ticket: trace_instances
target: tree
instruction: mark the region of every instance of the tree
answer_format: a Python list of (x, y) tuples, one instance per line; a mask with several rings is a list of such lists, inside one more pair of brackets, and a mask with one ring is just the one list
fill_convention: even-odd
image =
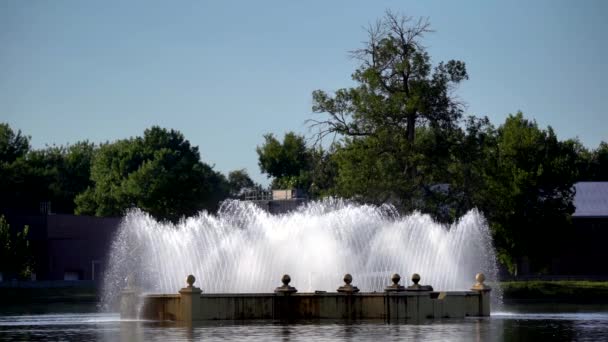
[(570, 224), (570, 216), (574, 210), (572, 202), (574, 194), (573, 184), (578, 174), (576, 166), (577, 153), (570, 142), (559, 142), (551, 127), (542, 131), (534, 121), (526, 120), (521, 112), (507, 118), (504, 124), (499, 127), (497, 133), (497, 143), (494, 148), (493, 157), (486, 160), (486, 181), (482, 201), (478, 203), (490, 221), (494, 234), (496, 247), (499, 249), (501, 261), (515, 272), (515, 258), (526, 256), (532, 260), (536, 269), (541, 270), (550, 263), (550, 258), (560, 247), (565, 233)]
[[(362, 48), (351, 53), (361, 64), (351, 77), (359, 84), (352, 88), (337, 90), (333, 96), (319, 90), (313, 91), (313, 112), (329, 114), (326, 119), (309, 121), (311, 128), (317, 130), (316, 137), (317, 142), (330, 134), (339, 138), (340, 146), (337, 157), (338, 169), (337, 189), (340, 194), (375, 202), (388, 200), (406, 209), (417, 207), (423, 188), (433, 177), (427, 171), (432, 169), (430, 154), (426, 153), (431, 146), (436, 153), (442, 153), (447, 137), (452, 135), (462, 114), (461, 105), (450, 92), (461, 82), (468, 78), (464, 62), (453, 60), (432, 67), (429, 56), (422, 43), (425, 34), (431, 32), (429, 22), (424, 19), (417, 19), (388, 12), (383, 18), (367, 30), (368, 39)], [(417, 133), (425, 131), (428, 139), (425, 151), (418, 143)]]
[(26, 278), (31, 275), (33, 268), (33, 258), (31, 252), (28, 238), (29, 230), (28, 226), (23, 227), (22, 231), (12, 231), (4, 216), (0, 214), (0, 272), (6, 277), (15, 276), (22, 278)]
[(0, 164), (15, 162), (16, 159), (24, 157), (30, 149), (29, 137), (22, 134), (20, 130), (16, 132), (6, 123), (0, 123)]
[(16, 132), (5, 122), (0, 125), (0, 192), (3, 196), (0, 196), (0, 207), (12, 207), (24, 200), (21, 189), (25, 183), (26, 179), (25, 175), (27, 170), (24, 159), (30, 148), (29, 141), (29, 137), (22, 135), (21, 131)]
[(261, 190), (261, 185), (255, 183), (249, 176), (245, 169), (240, 169), (229, 172), (228, 179), (229, 192), (232, 197), (239, 197), (247, 191), (257, 190)]
[(72, 145), (48, 147), (44, 149), (31, 151), (28, 155), (27, 162), (34, 183), (40, 184), (37, 194), (30, 194), (39, 201), (50, 201), (52, 212), (63, 213), (74, 213), (76, 196), (84, 191), (93, 184), (90, 177), (91, 162), (96, 149), (95, 145), (85, 140)]
[(30, 151), (29, 137), (25, 136), (20, 131), (14, 132), (8, 124), (0, 124), (0, 194), (0, 207), (4, 208), (33, 209), (38, 210), (41, 201), (47, 201), (49, 196), (47, 170), (44, 168), (42, 173), (37, 169), (33, 167), (31, 159), (36, 156), (35, 151)]
[(608, 143), (603, 141), (599, 144), (598, 148), (593, 151), (589, 159), (589, 171), (587, 175), (586, 180), (595, 181), (608, 181)]
[(312, 198), (318, 198), (335, 195), (335, 183), (338, 172), (338, 167), (335, 156), (335, 147), (333, 146), (326, 150), (321, 147), (313, 148), (315, 147), (309, 148), (311, 159), (311, 164), (309, 172), (311, 176), (311, 182), (308, 191), (308, 195)]
[(497, 130), (490, 122), (487, 117), (477, 118), (472, 116), (467, 118), (462, 129), (452, 130), (450, 136), (442, 139), (443, 143), (439, 144), (431, 142), (424, 153), (431, 155), (427, 158), (435, 159), (427, 165), (434, 165), (436, 169), (424, 171), (433, 174), (433, 181), (430, 186), (424, 186), (423, 211), (433, 214), (435, 218), (443, 222), (452, 222), (460, 217), (473, 208), (479, 208), (484, 207), (487, 184), (492, 175), (488, 170), (487, 163), (494, 158), (494, 152), (497, 145)]
[(156, 218), (175, 221), (184, 216), (190, 216), (203, 209), (216, 210), (219, 201), (227, 196), (228, 186), (226, 179), (208, 165), (201, 162), (198, 148), (191, 145), (180, 132), (154, 126), (146, 130), (142, 137), (121, 140), (101, 146), (93, 158), (91, 176), (94, 185), (76, 197), (76, 213), (103, 216), (121, 216), (127, 208), (136, 207), (148, 212)]
[(593, 151), (589, 151), (578, 139), (569, 139), (564, 142), (569, 145), (571, 149), (575, 151), (577, 157), (575, 161), (575, 166), (578, 172), (577, 181), (588, 181), (593, 179), (592, 161), (593, 157)]
[(311, 153), (307, 147), (303, 136), (299, 136), (292, 132), (289, 132), (285, 134), (282, 144), (271, 133), (264, 136), (265, 141), (263, 145), (256, 148), (259, 160), (259, 165), (262, 172), (267, 174), (269, 178), (274, 178), (272, 188), (297, 188), (308, 189), (311, 183), (309, 171), (311, 167)]
[(23, 136), (19, 130), (16, 134), (7, 124), (0, 124), (0, 131), (0, 181), (0, 189), (3, 195), (0, 199), (0, 207), (33, 210), (39, 210), (40, 202), (52, 202), (52, 211), (62, 213), (74, 213), (74, 197), (91, 185), (90, 176), (90, 165), (95, 146), (87, 141), (65, 146), (52, 146), (32, 151), (29, 146), (29, 137)]
[(51, 185), (54, 195), (52, 200), (53, 206), (53, 210), (57, 212), (74, 213), (76, 196), (84, 191), (93, 185), (91, 178), (91, 168), (93, 157), (97, 149), (95, 145), (87, 141), (81, 141), (63, 148), (63, 159), (58, 169), (56, 181)]

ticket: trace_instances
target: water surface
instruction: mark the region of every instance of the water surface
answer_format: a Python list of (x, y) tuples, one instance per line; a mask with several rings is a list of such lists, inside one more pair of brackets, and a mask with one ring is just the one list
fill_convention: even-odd
[(271, 340), (296, 341), (345, 341), (400, 340), (409, 339), (431, 341), (519, 341), (523, 340), (554, 341), (608, 341), (608, 306), (578, 305), (520, 305), (505, 307), (503, 311), (493, 313), (490, 318), (447, 319), (416, 322), (396, 322), (388, 324), (381, 321), (362, 321), (358, 322), (330, 321), (300, 322), (295, 324), (267, 321), (229, 322), (210, 322), (186, 327), (172, 322), (159, 322), (132, 320), (121, 320), (118, 314), (86, 312), (82, 313), (5, 313), (0, 315), (0, 340), (15, 341), (177, 341), (210, 341), (231, 340), (248, 341)]

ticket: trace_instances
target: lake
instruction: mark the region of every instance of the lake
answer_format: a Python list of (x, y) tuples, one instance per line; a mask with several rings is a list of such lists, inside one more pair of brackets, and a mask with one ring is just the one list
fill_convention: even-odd
[(188, 327), (169, 322), (158, 322), (129, 320), (121, 320), (117, 313), (97, 313), (93, 305), (54, 305), (0, 307), (0, 340), (5, 341), (187, 341), (195, 340), (216, 341), (232, 340), (247, 341), (270, 340), (295, 341), (355, 341), (412, 339), (430, 341), (519, 341), (523, 340), (552, 341), (608, 341), (608, 305), (580, 305), (548, 304), (507, 305), (487, 318), (450, 319), (388, 324), (382, 321), (338, 322), (329, 321), (301, 322), (294, 324), (266, 321), (236, 322), (209, 322)]

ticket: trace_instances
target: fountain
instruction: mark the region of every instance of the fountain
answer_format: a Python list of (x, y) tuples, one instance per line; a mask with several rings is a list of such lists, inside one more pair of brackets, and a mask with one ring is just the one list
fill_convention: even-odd
[[(185, 275), (194, 274), (199, 278), (197, 285), (207, 294), (251, 294), (268, 292), (277, 286), (277, 277), (288, 273), (300, 292), (328, 293), (336, 291), (336, 279), (341, 279), (346, 270), (357, 278), (356, 289), (366, 293), (402, 292), (389, 290), (386, 283), (394, 273), (408, 274), (421, 273), (432, 287), (419, 286), (415, 278), (407, 289), (409, 294), (419, 291), (427, 293), (433, 289), (465, 291), (470, 289), (472, 275), (482, 271), (491, 282), (496, 280), (496, 260), (488, 227), (482, 215), (474, 209), (451, 225), (443, 225), (433, 221), (431, 217), (416, 212), (406, 216), (401, 215), (391, 206), (358, 205), (340, 199), (329, 199), (308, 204), (291, 213), (274, 216), (261, 210), (251, 203), (236, 201), (226, 201), (216, 216), (204, 212), (175, 224), (159, 222), (142, 212), (135, 210), (126, 215), (113, 243), (103, 288), (103, 302), (110, 303), (126, 286), (126, 279), (131, 276), (133, 285), (141, 292), (150, 294), (173, 293), (182, 286)], [(342, 287), (347, 292), (352, 285), (348, 282)], [(394, 287), (399, 291), (398, 279)]]

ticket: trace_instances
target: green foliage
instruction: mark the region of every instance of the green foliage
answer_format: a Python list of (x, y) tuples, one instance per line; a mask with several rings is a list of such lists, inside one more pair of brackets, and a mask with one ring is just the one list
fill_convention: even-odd
[(593, 180), (598, 181), (608, 181), (608, 143), (602, 141), (598, 147), (594, 152), (592, 162), (592, 174)]
[(298, 176), (301, 170), (307, 169), (310, 159), (310, 155), (306, 145), (304, 137), (297, 135), (292, 132), (285, 133), (285, 135), (282, 143), (275, 138), (273, 134), (266, 134), (264, 137), (265, 141), (262, 146), (257, 147), (256, 151), (259, 158), (259, 164), (261, 171), (271, 177), (280, 178), (288, 176)]
[(52, 202), (52, 211), (62, 213), (74, 213), (74, 197), (92, 184), (89, 179), (90, 164), (94, 150), (94, 145), (87, 142), (80, 142), (74, 145), (63, 147), (49, 147), (45, 149), (29, 151), (25, 156), (18, 158), (11, 163), (6, 163), (0, 168), (4, 178), (0, 185), (5, 196), (2, 200), (4, 207), (19, 207), (37, 209), (40, 202)]
[(312, 163), (312, 152), (306, 147), (305, 138), (292, 132), (287, 132), (284, 137), (283, 142), (278, 141), (271, 133), (264, 136), (265, 141), (263, 145), (256, 148), (259, 160), (259, 165), (262, 172), (274, 178), (272, 188), (297, 188), (308, 189), (311, 183), (311, 178), (310, 171)]
[(311, 182), (309, 188), (307, 189), (308, 195), (314, 198), (319, 198), (327, 196), (334, 195), (335, 182), (338, 171), (338, 166), (334, 157), (335, 153), (333, 147), (329, 150), (325, 150), (321, 148), (310, 148), (311, 162), (309, 169), (309, 173), (311, 176)]
[(362, 48), (354, 52), (352, 56), (362, 62), (352, 76), (357, 83), (356, 87), (337, 90), (333, 96), (321, 90), (313, 91), (313, 112), (328, 114), (325, 120), (311, 120), (311, 128), (318, 129), (317, 140), (329, 135), (336, 135), (340, 138), (335, 161), (338, 169), (335, 192), (339, 195), (374, 202), (390, 202), (405, 210), (418, 209), (425, 204), (424, 198), (430, 191), (427, 185), (441, 181), (446, 177), (450, 140), (462, 114), (461, 106), (451, 95), (451, 90), (468, 77), (464, 62), (453, 60), (442, 62), (433, 67), (421, 39), (431, 30), (428, 22), (387, 12), (384, 18), (368, 30), (368, 40)]
[(4, 216), (0, 214), (0, 272), (2, 272), (4, 277), (15, 276), (22, 278), (26, 278), (31, 275), (33, 268), (33, 259), (28, 238), (29, 230), (28, 226), (23, 227), (21, 231), (12, 231)]
[(526, 120), (521, 112), (508, 117), (504, 124), (497, 129), (497, 143), (492, 154), (486, 160), (485, 187), (482, 191), (483, 196), (477, 204), (481, 207), (488, 218), (494, 231), (495, 243), (502, 254), (501, 258), (505, 264), (514, 266), (514, 258), (528, 256), (535, 262), (537, 270), (550, 262), (550, 257), (556, 253), (570, 226), (570, 216), (574, 210), (572, 203), (574, 194), (573, 185), (578, 173), (575, 164), (577, 157), (576, 151), (571, 143), (558, 141), (552, 129), (541, 130), (534, 121)]
[(10, 163), (25, 156), (28, 151), (30, 150), (29, 137), (22, 135), (20, 130), (16, 132), (10, 128), (8, 124), (4, 123), (0, 123), (0, 163)]
[[(413, 188), (406, 177), (401, 177), (403, 173), (402, 163), (404, 154), (391, 153), (391, 150), (399, 150), (402, 145), (396, 142), (384, 144), (375, 139), (354, 139), (336, 151), (335, 158), (338, 170), (335, 192), (341, 196), (360, 200), (366, 202), (376, 203), (391, 202), (398, 205), (402, 199), (412, 198), (407, 195), (413, 193)], [(387, 152), (381, 152), (384, 148)]]
[(468, 118), (463, 129), (436, 130), (430, 127), (421, 127), (417, 130), (416, 157), (419, 172), (413, 177), (403, 173), (398, 153), (388, 153), (408, 143), (403, 138), (382, 141), (378, 138), (349, 139), (338, 148), (333, 157), (338, 166), (334, 191), (342, 196), (366, 202), (379, 203), (392, 202), (406, 212), (414, 208), (432, 215), (441, 221), (450, 222), (476, 207), (483, 211), (490, 223), (501, 262), (516, 273), (516, 258), (526, 256), (533, 260), (533, 267), (539, 269), (549, 264), (551, 256), (556, 254), (561, 247), (570, 228), (570, 216), (573, 211), (573, 184), (578, 176), (577, 161), (580, 156), (574, 141), (559, 142), (551, 128), (540, 130), (536, 123), (525, 119), (521, 113), (511, 116), (496, 130), (487, 119)]
[(265, 141), (263, 145), (257, 147), (260, 168), (269, 178), (273, 178), (271, 188), (276, 189), (292, 189), (296, 188), (306, 191), (309, 197), (316, 198), (334, 194), (335, 183), (338, 167), (334, 153), (334, 148), (327, 151), (322, 148), (308, 147), (303, 136), (299, 136), (292, 132), (287, 132), (284, 137), (283, 142), (278, 141), (272, 134), (264, 135)]
[(49, 147), (45, 149), (31, 152), (28, 156), (28, 164), (36, 178), (37, 176), (40, 182), (45, 184), (46, 192), (40, 199), (50, 201), (54, 212), (65, 213), (73, 213), (75, 208), (74, 200), (77, 195), (85, 190), (92, 185), (90, 178), (91, 163), (96, 149), (94, 144), (84, 141), (72, 145), (56, 147)]
[(608, 143), (602, 141), (596, 149), (590, 152), (583, 147), (579, 145), (580, 164), (581, 166), (580, 179), (587, 181), (608, 181)]
[(24, 159), (30, 148), (29, 141), (29, 137), (22, 135), (21, 131), (14, 132), (8, 124), (2, 123), (0, 126), (0, 192), (3, 196), (0, 196), (0, 207), (7, 207), (13, 204), (24, 201), (23, 188), (28, 184), (30, 174)]
[(250, 177), (245, 169), (240, 169), (229, 172), (228, 177), (228, 182), (229, 192), (232, 197), (238, 197), (242, 195), (248, 191), (262, 190), (262, 186), (254, 182)]
[(192, 215), (203, 209), (214, 210), (220, 200), (226, 197), (228, 192), (228, 184), (224, 176), (216, 172), (209, 166), (201, 162), (198, 148), (191, 145), (180, 132), (163, 129), (155, 126), (145, 131), (142, 137), (121, 140), (101, 146), (93, 158), (91, 170), (91, 178), (94, 185), (76, 197), (76, 213), (103, 216), (121, 216), (127, 208), (137, 207), (160, 219), (175, 221), (184, 216)]
[(151, 213), (158, 218), (176, 220), (183, 215), (191, 215), (202, 209), (214, 209), (228, 193), (228, 181), (209, 166), (200, 162), (200, 156), (197, 148), (190, 145), (179, 132), (154, 127), (146, 131), (143, 137), (121, 140), (98, 147), (86, 141), (66, 146), (53, 146), (38, 150), (29, 150), (29, 138), (22, 136), (21, 132), (16, 133), (5, 123), (0, 128), (0, 189), (3, 195), (0, 199), (0, 207), (38, 210), (40, 202), (51, 202), (53, 212), (86, 214), (106, 216), (122, 215), (125, 209), (136, 206)]
[(495, 168), (490, 168), (497, 155), (498, 139), (498, 133), (496, 129), (489, 121), (487, 117), (480, 118), (470, 117), (466, 120), (464, 129), (457, 132), (452, 145), (449, 149), (449, 154), (448, 174), (445, 182), (450, 185), (449, 197), (445, 200), (451, 209), (450, 221), (456, 219), (472, 208), (477, 207), (487, 212), (496, 209), (488, 205), (488, 185), (496, 177)]
[(25, 208), (37, 210), (40, 202), (52, 202), (52, 211), (63, 213), (74, 213), (74, 197), (91, 185), (90, 176), (90, 164), (96, 146), (88, 142), (79, 142), (73, 145), (63, 146), (58, 147), (54, 146), (39, 150), (29, 150), (29, 138), (22, 136), (20, 131), (16, 133), (7, 125), (3, 123), (0, 127), (0, 146), (1, 151), (0, 168), (0, 189), (3, 195), (0, 199), (0, 207)]
[(572, 211), (573, 185), (585, 164), (590, 175), (601, 174), (605, 154), (602, 146), (584, 161), (576, 141), (559, 142), (551, 128), (542, 131), (534, 122), (524, 119), (521, 113), (510, 117), (496, 130), (486, 118), (469, 118), (462, 122), (462, 108), (451, 92), (461, 82), (468, 79), (465, 63), (453, 60), (433, 66), (422, 42), (424, 35), (430, 31), (428, 22), (388, 13), (376, 25), (369, 28), (367, 43), (352, 55), (362, 63), (351, 76), (357, 85), (351, 88), (337, 90), (332, 96), (321, 90), (313, 91), (313, 111), (326, 114), (325, 119), (310, 120), (312, 130), (317, 128), (317, 142), (329, 135), (338, 139), (331, 157), (335, 167), (330, 193), (364, 202), (393, 204), (403, 211), (421, 210), (444, 222), (452, 221), (474, 207), (481, 209), (488, 218), (502, 262), (514, 271), (517, 257), (527, 256), (534, 260), (535, 267), (540, 268), (547, 264), (551, 254), (558, 249), (569, 226)]
[(516, 299), (523, 299), (528, 300), (533, 299), (537, 300), (541, 299), (548, 300), (565, 300), (577, 302), (582, 300), (596, 303), (608, 301), (608, 282), (604, 281), (544, 281), (538, 280), (536, 281), (521, 281), (501, 282), (500, 286), (503, 291), (504, 298), (509, 300)]

